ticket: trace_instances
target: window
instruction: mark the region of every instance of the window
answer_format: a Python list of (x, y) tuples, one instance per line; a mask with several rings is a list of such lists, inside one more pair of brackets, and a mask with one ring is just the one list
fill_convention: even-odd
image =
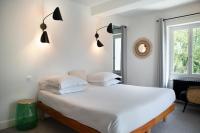
[(200, 23), (192, 23), (194, 24), (190, 24), (178, 26), (173, 26), (169, 27), (169, 42), (171, 51), (170, 52), (170, 61), (171, 65), (170, 70), (171, 75), (194, 76), (200, 74)]
[(127, 57), (126, 52), (127, 54), (127, 31), (126, 26), (114, 26), (113, 24), (113, 73), (120, 75), (122, 77), (121, 79), (121, 83), (126, 83), (127, 79), (127, 70), (126, 66), (127, 62)]
[(192, 38), (192, 50), (193, 48), (192, 52), (193, 50), (192, 55), (192, 73), (196, 74), (200, 74), (200, 26), (197, 28), (193, 28), (192, 31), (192, 35), (193, 33)]
[(114, 71), (117, 71), (115, 72), (120, 71), (121, 71), (121, 58), (122, 48), (121, 50), (122, 46), (121, 40), (122, 42), (121, 37), (121, 36), (118, 35), (114, 37)]

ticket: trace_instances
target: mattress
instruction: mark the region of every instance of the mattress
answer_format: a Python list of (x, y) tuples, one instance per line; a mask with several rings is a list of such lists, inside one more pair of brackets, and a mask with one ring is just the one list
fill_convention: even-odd
[(57, 95), (47, 91), (43, 90), (39, 91), (38, 100), (59, 112), (65, 116), (97, 130), (102, 133), (129, 133), (142, 126), (152, 119), (156, 117), (161, 113), (167, 109), (175, 100), (175, 94), (172, 89), (151, 87), (143, 87), (128, 85), (119, 84), (107, 87), (88, 85), (86, 90), (81, 92), (71, 93), (63, 95)]

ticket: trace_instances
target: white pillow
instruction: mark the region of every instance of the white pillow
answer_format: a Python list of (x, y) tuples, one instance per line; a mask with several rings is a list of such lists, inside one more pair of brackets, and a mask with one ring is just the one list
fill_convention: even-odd
[(98, 72), (100, 73), (89, 74), (87, 77), (88, 82), (96, 82), (94, 83), (101, 82), (105, 82), (113, 79), (120, 78), (122, 77), (118, 75), (110, 72)]
[(122, 81), (120, 81), (116, 79), (114, 79), (104, 82), (92, 82), (89, 84), (100, 86), (107, 86), (105, 87), (115, 85), (121, 82)]
[(84, 80), (87, 80), (87, 75), (85, 70), (72, 70), (74, 71), (70, 71), (69, 70), (68, 75), (78, 77)]
[(45, 79), (40, 82), (39, 85), (40, 89), (44, 89), (50, 87), (54, 88), (55, 89), (59, 90), (67, 88), (79, 86), (83, 85), (87, 85), (88, 84), (87, 81), (84, 80), (77, 77), (71, 76), (62, 75), (60, 76), (52, 76)]
[(86, 89), (86, 86), (78, 86), (76, 87), (72, 87), (59, 90), (57, 90), (53, 88), (49, 87), (50, 88), (44, 90), (51, 92), (55, 94), (62, 95), (70, 93), (73, 93), (83, 91)]

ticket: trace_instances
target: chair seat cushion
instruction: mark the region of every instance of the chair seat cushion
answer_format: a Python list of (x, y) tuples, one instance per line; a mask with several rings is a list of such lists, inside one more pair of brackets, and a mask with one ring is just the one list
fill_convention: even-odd
[(200, 86), (191, 86), (193, 87), (189, 87), (187, 93), (187, 98), (189, 102), (197, 104), (200, 104)]

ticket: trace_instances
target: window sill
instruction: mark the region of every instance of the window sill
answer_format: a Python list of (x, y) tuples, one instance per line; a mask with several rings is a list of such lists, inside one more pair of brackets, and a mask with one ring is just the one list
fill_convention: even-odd
[(183, 74), (185, 75), (178, 75), (172, 74), (174, 75), (171, 75), (169, 79), (170, 81), (177, 80), (189, 80), (196, 81), (200, 81), (200, 74), (187, 75)]

